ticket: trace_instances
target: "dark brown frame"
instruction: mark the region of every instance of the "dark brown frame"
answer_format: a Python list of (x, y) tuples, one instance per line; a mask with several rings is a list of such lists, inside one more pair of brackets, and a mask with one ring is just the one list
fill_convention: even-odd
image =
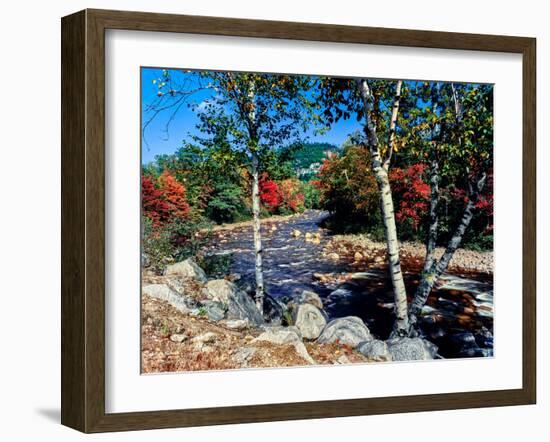
[[(299, 23), (98, 10), (84, 10), (62, 19), (62, 337), (62, 423), (84, 432), (98, 432), (331, 417), (530, 404), (536, 401), (536, 104), (536, 42), (534, 38)], [(318, 41), (516, 53), (523, 56), (523, 385), (521, 389), (293, 403), (109, 414), (105, 414), (105, 305), (104, 301), (105, 199), (105, 123), (104, 46), (106, 29), (118, 29)]]

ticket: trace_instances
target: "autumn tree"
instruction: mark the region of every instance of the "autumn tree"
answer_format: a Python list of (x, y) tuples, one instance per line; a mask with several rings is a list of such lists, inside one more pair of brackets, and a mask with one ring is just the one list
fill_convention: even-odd
[(186, 218), (189, 212), (189, 206), (186, 199), (186, 188), (180, 183), (167, 171), (162, 173), (158, 179), (159, 184), (159, 188), (168, 207), (172, 218)]
[(363, 130), (356, 141), (365, 148), (365, 154), (369, 156), (370, 165), (377, 184), (386, 241), (390, 279), (393, 287), (395, 321), (393, 335), (406, 335), (409, 330), (407, 295), (400, 263), (399, 248), (394, 209), (389, 176), (389, 170), (396, 144), (399, 110), (402, 97), (403, 80), (392, 82), (364, 78), (347, 79), (323, 78), (319, 84), (319, 100), (325, 104), (325, 121), (329, 125), (341, 119), (347, 119), (355, 116), (362, 125)]
[[(418, 157), (428, 159), (428, 171), (430, 187), (429, 223), (426, 241), (426, 255), (421, 280), (409, 309), (412, 335), (414, 334), (418, 316), (436, 282), (447, 269), (455, 252), (459, 248), (476, 212), (486, 206), (486, 197), (484, 193), (488, 176), (492, 170), (493, 148), (493, 89), (491, 85), (436, 83), (424, 83), (418, 87), (419, 102), (424, 103), (411, 112), (411, 125), (402, 142), (409, 144), (410, 153)], [(441, 184), (447, 187), (458, 189), (464, 193), (464, 204), (460, 218), (457, 222), (440, 259), (436, 260), (435, 247), (438, 240), (440, 211)]]
[(155, 185), (154, 181), (149, 176), (142, 176), (141, 192), (142, 198), (142, 214), (146, 217), (150, 219), (154, 226), (157, 226), (169, 219), (170, 213), (170, 208), (163, 198), (162, 193)]
[[(180, 71), (163, 71), (163, 76), (157, 81), (158, 91), (156, 102), (149, 105), (148, 109), (152, 119), (162, 111), (171, 112), (169, 122), (173, 120), (173, 115), (198, 91), (211, 90), (209, 98), (191, 104), (200, 120), (199, 129), (204, 136), (199, 142), (207, 142), (216, 136), (224, 138), (232, 150), (244, 153), (250, 170), (254, 249), (255, 257), (256, 305), (263, 312), (264, 286), (263, 273), (262, 242), (260, 226), (260, 175), (262, 171), (262, 158), (273, 148), (299, 140), (308, 127), (308, 121), (314, 121), (313, 106), (306, 92), (310, 88), (312, 80), (308, 77), (284, 75), (205, 71), (198, 72)], [(151, 120), (147, 119), (144, 125), (144, 131)]]

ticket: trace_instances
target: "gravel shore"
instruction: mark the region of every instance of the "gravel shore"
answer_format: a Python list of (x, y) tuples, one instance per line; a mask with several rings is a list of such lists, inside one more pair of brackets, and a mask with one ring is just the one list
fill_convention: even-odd
[[(336, 235), (332, 237), (325, 250), (326, 253), (336, 253), (340, 255), (348, 255), (352, 257), (360, 256), (366, 259), (375, 256), (385, 255), (386, 245), (382, 242), (373, 241), (366, 235), (358, 234), (356, 235)], [(463, 249), (458, 249), (454, 254), (449, 266), (449, 271), (468, 272), (475, 272), (487, 274), (493, 274), (493, 252), (489, 251), (481, 252)], [(403, 260), (412, 260), (417, 263), (425, 258), (425, 245), (420, 243), (406, 242), (402, 242), (400, 248), (400, 255)], [(445, 249), (441, 247), (437, 247), (435, 253), (438, 260), (443, 254)]]

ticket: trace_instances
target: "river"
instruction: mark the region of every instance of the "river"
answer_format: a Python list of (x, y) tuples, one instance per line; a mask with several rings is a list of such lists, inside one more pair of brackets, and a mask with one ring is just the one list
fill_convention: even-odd
[[(276, 298), (291, 297), (305, 290), (315, 291), (321, 297), (329, 319), (351, 315), (360, 317), (367, 325), (374, 336), (380, 339), (387, 339), (393, 323), (393, 296), (390, 282), (384, 269), (358, 265), (349, 259), (332, 259), (323, 252), (331, 233), (318, 226), (326, 216), (325, 212), (311, 210), (283, 221), (262, 220), (262, 231), (264, 266), (264, 277), (267, 293)], [(470, 273), (466, 276), (446, 274), (431, 294), (421, 319), (421, 326), (424, 336), (439, 347), (439, 354), (445, 358), (493, 356), (493, 295), (492, 278), (481, 274)], [(252, 287), (254, 280), (254, 259), (252, 235), (252, 227), (248, 226), (216, 231), (207, 250), (207, 254), (231, 256), (230, 272), (239, 276), (238, 285)], [(406, 261), (402, 263), (408, 293), (413, 293), (419, 281), (418, 273)], [(315, 240), (305, 239), (308, 232), (319, 237)], [(297, 231), (301, 232), (298, 238), (292, 234)]]

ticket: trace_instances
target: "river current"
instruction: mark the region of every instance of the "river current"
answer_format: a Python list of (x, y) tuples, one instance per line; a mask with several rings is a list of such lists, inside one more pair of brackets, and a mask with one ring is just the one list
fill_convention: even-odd
[[(393, 320), (393, 294), (386, 270), (366, 266), (362, 268), (349, 259), (332, 259), (323, 252), (331, 233), (318, 226), (327, 213), (318, 211), (309, 211), (284, 221), (262, 220), (262, 238), (265, 286), (268, 293), (275, 298), (291, 297), (305, 290), (315, 291), (320, 296), (329, 319), (352, 315), (360, 317), (367, 325), (374, 336), (380, 339), (386, 339), (391, 331)], [(493, 356), (493, 293), (492, 278), (485, 275), (472, 273), (467, 275), (445, 274), (431, 294), (422, 314), (421, 325), (424, 336), (438, 346), (440, 355), (445, 358)], [(241, 276), (237, 283), (242, 286), (254, 286), (254, 257), (251, 225), (237, 228), (216, 231), (206, 253), (212, 255), (231, 256), (230, 272)], [(413, 293), (419, 281), (419, 275), (405, 260), (402, 264), (408, 293)], [(306, 240), (307, 232), (318, 237), (316, 241)], [(301, 236), (293, 235), (298, 230)]]

